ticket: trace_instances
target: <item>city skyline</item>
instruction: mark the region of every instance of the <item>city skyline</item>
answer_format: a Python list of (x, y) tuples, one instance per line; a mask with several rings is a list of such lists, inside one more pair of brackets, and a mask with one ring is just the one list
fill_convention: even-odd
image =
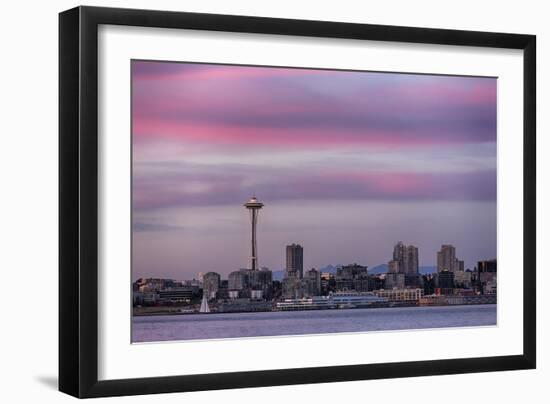
[(496, 258), (496, 79), (482, 78), (251, 67), (138, 61), (132, 63), (133, 107), (133, 277), (154, 276), (178, 279), (194, 278), (198, 272), (215, 271), (225, 276), (250, 264), (250, 220), (241, 205), (255, 193), (266, 205), (258, 222), (259, 265), (278, 271), (285, 268), (285, 246), (294, 243), (304, 246), (304, 269), (357, 262), (372, 267), (390, 261), (394, 243), (400, 240), (418, 247), (419, 266), (437, 266), (436, 254), (443, 244), (453, 244), (469, 269), (479, 260)]

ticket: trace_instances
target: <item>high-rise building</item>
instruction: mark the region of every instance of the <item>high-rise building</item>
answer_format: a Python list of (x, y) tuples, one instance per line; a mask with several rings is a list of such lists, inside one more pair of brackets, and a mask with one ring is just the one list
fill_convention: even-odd
[(391, 274), (396, 274), (400, 273), (400, 261), (394, 260), (388, 262), (388, 273)]
[(286, 274), (285, 274), (287, 278), (294, 277), (300, 279), (303, 277), (303, 248), (300, 244), (292, 244), (286, 246)]
[(456, 258), (456, 248), (452, 245), (446, 244), (441, 246), (441, 250), (437, 254), (437, 271), (441, 272), (446, 270), (451, 272), (460, 271), (464, 271), (464, 261)]
[(211, 299), (215, 298), (218, 291), (220, 287), (221, 278), (219, 274), (215, 272), (207, 272), (203, 277), (203, 295), (206, 295), (207, 299)]
[(406, 253), (407, 259), (406, 261), (407, 263), (405, 267), (405, 274), (410, 275), (418, 275), (419, 269), (418, 248), (412, 245), (408, 245)]
[(406, 246), (402, 242), (398, 242), (394, 247), (393, 256), (393, 260), (388, 263), (388, 273), (398, 273), (410, 275), (418, 275), (419, 262), (418, 255), (418, 248), (412, 245)]

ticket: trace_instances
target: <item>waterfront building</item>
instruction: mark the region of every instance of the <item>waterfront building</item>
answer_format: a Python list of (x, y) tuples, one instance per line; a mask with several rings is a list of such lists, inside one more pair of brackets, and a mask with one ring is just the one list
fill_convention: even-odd
[(173, 303), (190, 302), (194, 298), (199, 296), (199, 290), (198, 286), (183, 286), (181, 287), (167, 288), (158, 292), (158, 297), (160, 301)]
[(159, 300), (158, 293), (154, 292), (143, 292), (141, 296), (141, 298), (142, 304), (147, 305), (155, 305), (158, 301)]
[(215, 272), (206, 272), (203, 277), (203, 293), (208, 299), (212, 299), (216, 298), (217, 293), (220, 287), (221, 279), (220, 275)]
[(174, 289), (168, 290), (163, 290), (159, 291), (158, 296), (161, 302), (177, 303), (186, 302), (190, 302), (194, 294), (188, 289), (181, 288), (181, 290)]
[(336, 292), (329, 295), (329, 299), (334, 303), (337, 308), (355, 308), (378, 307), (386, 307), (389, 301), (386, 297), (380, 296), (372, 292)]
[(392, 290), (384, 289), (372, 292), (379, 297), (388, 299), (388, 301), (393, 302), (417, 302), (423, 295), (423, 290), (419, 288), (410, 288), (406, 289), (390, 289)]
[(307, 298), (304, 297), (300, 298), (287, 298), (281, 301), (278, 301), (275, 306), (276, 310), (284, 311), (316, 309), (318, 310), (327, 309), (331, 309), (335, 308), (334, 303), (330, 300), (328, 296), (314, 296)]
[(423, 296), (419, 301), (419, 306), (433, 306), (456, 305), (466, 305), (489, 304), (496, 304), (496, 295), (491, 295), (433, 295)]
[(335, 274), (328, 272), (322, 272), (320, 276), (321, 278), (321, 293), (322, 295), (326, 295), (330, 292), (335, 290), (336, 289), (335, 284), (336, 286), (335, 279)]
[(349, 291), (368, 292), (368, 267), (356, 264), (346, 265), (338, 268), (335, 278), (337, 291)]
[(286, 277), (295, 277), (301, 279), (303, 276), (303, 248), (300, 244), (292, 244), (286, 246)]

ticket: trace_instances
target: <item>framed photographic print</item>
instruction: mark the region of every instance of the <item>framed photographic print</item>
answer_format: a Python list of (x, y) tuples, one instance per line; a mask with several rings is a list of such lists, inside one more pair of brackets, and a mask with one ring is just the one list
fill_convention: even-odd
[(59, 389), (78, 398), (506, 370), (535, 368), (535, 317), (535, 36), (526, 35), (175, 12), (80, 7), (60, 13), (60, 354)]

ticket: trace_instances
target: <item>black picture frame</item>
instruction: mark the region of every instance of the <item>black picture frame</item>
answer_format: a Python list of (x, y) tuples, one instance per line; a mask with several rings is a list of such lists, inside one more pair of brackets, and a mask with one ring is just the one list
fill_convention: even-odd
[[(510, 370), (535, 368), (536, 364), (536, 160), (536, 36), (529, 35), (404, 27), (303, 20), (143, 10), (87, 7), (77, 7), (59, 14), (59, 391), (81, 398), (298, 384)], [(523, 83), (524, 201), (523, 324), (523, 354), (519, 355), (340, 366), (304, 368), (98, 381), (98, 64), (98, 28), (99, 24), (234, 32), (351, 39), (517, 49), (523, 50), (524, 72)]]

